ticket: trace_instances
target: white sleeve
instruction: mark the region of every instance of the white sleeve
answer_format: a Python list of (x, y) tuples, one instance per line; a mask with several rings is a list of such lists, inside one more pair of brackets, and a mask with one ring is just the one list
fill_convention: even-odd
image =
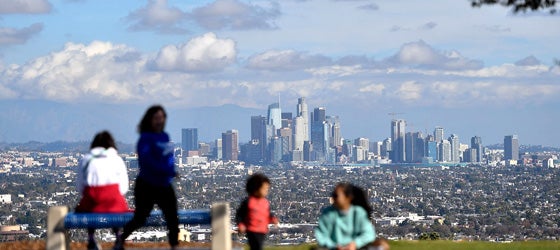
[(124, 196), (128, 191), (129, 189), (129, 182), (128, 175), (127, 171), (126, 166), (123, 160), (119, 157), (118, 164), (119, 165), (117, 169), (118, 169), (118, 174), (117, 172), (118, 177), (118, 181), (120, 193)]

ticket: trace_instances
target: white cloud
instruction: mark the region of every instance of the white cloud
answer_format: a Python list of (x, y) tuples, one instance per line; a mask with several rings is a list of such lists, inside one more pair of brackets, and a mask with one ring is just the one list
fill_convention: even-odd
[(386, 87), (382, 84), (371, 84), (360, 88), (359, 91), (360, 92), (372, 93), (377, 95), (381, 95), (385, 89)]
[[(408, 68), (363, 60), (355, 60), (350, 65), (338, 65), (328, 58), (295, 51), (270, 51), (253, 56), (247, 62), (247, 67), (227, 67), (235, 63), (235, 44), (233, 40), (217, 38), (214, 34), (210, 33), (192, 39), (185, 44), (165, 46), (156, 55), (144, 54), (126, 45), (97, 41), (87, 44), (69, 43), (62, 49), (20, 65), (0, 65), (0, 98), (43, 99), (67, 102), (151, 103), (160, 101), (170, 105), (211, 106), (226, 104), (235, 104), (250, 107), (261, 107), (273, 100), (280, 94), (287, 99), (305, 96), (312, 100), (321, 100), (322, 105), (332, 105), (349, 100), (372, 108), (389, 103), (395, 106), (426, 106), (463, 107), (467, 105), (502, 105), (555, 102), (560, 96), (560, 86), (556, 83), (560, 76), (559, 67), (550, 67), (543, 65), (519, 66), (508, 64), (472, 70), (415, 67), (412, 63)], [(250, 63), (261, 68), (257, 70), (248, 69)], [(273, 70), (279, 66), (285, 70)]]
[(34, 14), (47, 13), (51, 11), (52, 7), (50, 3), (46, 0), (0, 0), (0, 14)]
[(322, 55), (312, 55), (304, 52), (300, 52), (292, 50), (271, 50), (250, 57), (247, 66), (252, 69), (276, 71), (280, 71), (299, 70), (327, 65), (332, 63), (331, 59)]
[(415, 81), (409, 81), (402, 83), (399, 87), (394, 93), (397, 98), (400, 99), (405, 102), (409, 102), (417, 100), (421, 98), (422, 97), (422, 93), (423, 87)]
[(179, 45), (169, 45), (161, 49), (153, 61), (154, 68), (159, 70), (170, 71), (201, 72), (206, 72), (219, 71), (235, 62), (236, 56), (235, 42), (230, 39), (218, 39), (214, 33), (207, 33), (203, 35), (192, 39), (187, 43)]
[(43, 23), (35, 23), (28, 27), (23, 28), (19, 29), (14, 28), (0, 27), (0, 46), (3, 45), (24, 44), (33, 36), (37, 34), (43, 30)]
[(187, 14), (179, 9), (177, 8), (168, 6), (167, 0), (149, 0), (146, 6), (132, 12), (125, 18), (132, 23), (128, 30), (137, 31), (144, 31), (153, 30), (160, 33), (182, 34), (188, 32), (185, 28), (181, 26), (181, 23), (186, 20)]
[(390, 64), (405, 65), (423, 68), (432, 68), (437, 69), (437, 68), (453, 70), (478, 69), (483, 66), (481, 61), (473, 60), (463, 57), (458, 51), (443, 52), (437, 51), (423, 41), (421, 40), (416, 42), (407, 43), (402, 46), (398, 53), (392, 57), (387, 59), (386, 62)]
[(195, 9), (191, 13), (193, 19), (200, 25), (207, 29), (229, 29), (236, 30), (259, 29), (276, 29), (275, 19), (280, 16), (279, 4), (273, 3), (267, 8), (252, 4), (246, 3), (236, 0), (217, 0), (209, 4)]

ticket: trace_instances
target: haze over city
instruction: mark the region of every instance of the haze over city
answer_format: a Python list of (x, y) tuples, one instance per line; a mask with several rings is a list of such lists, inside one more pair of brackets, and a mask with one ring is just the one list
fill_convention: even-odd
[(555, 28), (560, 22), (559, 16), (546, 13), (512, 13), (510, 9), (499, 6), (472, 8), (469, 1), (409, 1), (405, 3), (393, 1), (244, 1), (232, 0), (198, 1), (70, 1), (27, 0), (23, 1), (1, 1), (0, 8), (0, 94), (2, 130), (0, 140), (4, 142), (89, 140), (94, 133), (102, 129), (110, 129), (120, 141), (135, 142), (135, 127), (142, 112), (150, 104), (161, 103), (170, 110), (168, 129), (174, 141), (180, 141), (180, 128), (199, 127), (202, 141), (213, 141), (228, 129), (239, 129), (241, 142), (250, 139), (250, 115), (265, 115), (267, 106), (281, 97), (281, 110), (294, 112), (298, 97), (306, 97), (310, 109), (325, 106), (329, 114), (340, 116), (343, 137), (348, 138), (367, 137), (373, 140), (382, 140), (390, 134), (391, 113), (397, 113), (418, 131), (431, 131), (439, 125), (467, 139), (475, 135), (481, 136), (486, 144), (502, 143), (504, 135), (518, 134), (521, 143), (557, 146), (560, 137), (555, 128), (559, 121), (560, 69), (554, 62), (559, 56), (560, 30)]

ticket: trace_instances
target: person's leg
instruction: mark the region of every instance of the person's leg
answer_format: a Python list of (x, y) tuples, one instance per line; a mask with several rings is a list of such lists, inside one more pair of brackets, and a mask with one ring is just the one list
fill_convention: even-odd
[(162, 188), (160, 194), (156, 200), (156, 203), (162, 211), (167, 224), (169, 244), (173, 247), (178, 245), (178, 241), (179, 225), (177, 210), (177, 201), (175, 191), (172, 185), (168, 185), (170, 186)]
[(100, 248), (99, 244), (96, 242), (95, 237), (95, 229), (93, 228), (89, 228), (87, 229), (88, 233), (88, 240), (87, 249), (90, 250), (99, 250)]
[(126, 238), (134, 231), (144, 225), (146, 220), (154, 206), (154, 193), (158, 191), (156, 190), (148, 184), (144, 182), (139, 179), (137, 179), (134, 190), (135, 204), (135, 209), (133, 218), (125, 225), (123, 229), (123, 233), (117, 239), (117, 243), (123, 243)]
[(249, 232), (247, 232), (248, 243), (251, 250), (262, 250), (263, 248), (265, 236), (265, 234)]

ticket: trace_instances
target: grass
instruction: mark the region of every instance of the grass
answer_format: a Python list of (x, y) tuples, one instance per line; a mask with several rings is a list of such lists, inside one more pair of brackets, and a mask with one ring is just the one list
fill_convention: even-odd
[[(420, 250), (448, 249), (467, 250), (500, 250), (504, 249), (513, 250), (524, 249), (537, 250), (560, 249), (560, 241), (530, 241), (522, 242), (500, 243), (476, 241), (472, 242), (457, 242), (441, 240), (437, 241), (391, 241), (391, 250), (407, 249)], [(299, 246), (267, 247), (266, 250), (309, 250), (312, 245), (301, 245)]]

